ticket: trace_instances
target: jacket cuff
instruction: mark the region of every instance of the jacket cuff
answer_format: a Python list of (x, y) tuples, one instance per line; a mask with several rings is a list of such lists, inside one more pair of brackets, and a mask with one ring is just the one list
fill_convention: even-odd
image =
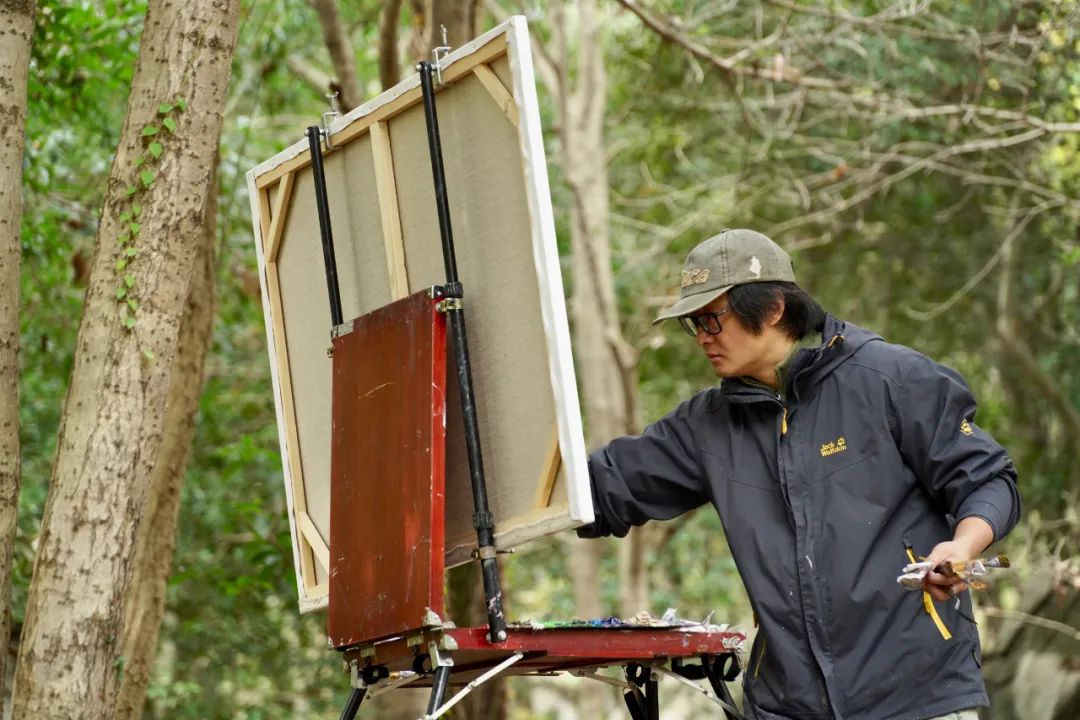
[(993, 538), (995, 542), (1005, 536), (1015, 525), (1019, 518), (1019, 498), (1014, 483), (1003, 474), (999, 474), (970, 494), (961, 504), (955, 517), (958, 522), (967, 517), (980, 517), (990, 525), (993, 532)]

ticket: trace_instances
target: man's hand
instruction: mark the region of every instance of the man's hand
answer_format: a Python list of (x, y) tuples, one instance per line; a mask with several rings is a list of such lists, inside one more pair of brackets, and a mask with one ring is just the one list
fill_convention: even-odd
[(936, 570), (944, 561), (959, 561), (966, 562), (975, 558), (987, 548), (993, 540), (993, 529), (986, 521), (978, 517), (963, 518), (956, 528), (953, 540), (940, 543), (934, 547), (930, 554), (926, 557), (926, 561), (932, 562), (934, 568), (927, 573), (923, 586), (935, 601), (941, 602), (967, 589), (968, 585), (960, 577), (944, 575)]

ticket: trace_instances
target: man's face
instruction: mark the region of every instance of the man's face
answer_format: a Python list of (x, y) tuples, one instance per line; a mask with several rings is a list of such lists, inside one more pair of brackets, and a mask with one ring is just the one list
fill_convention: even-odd
[(711, 313), (724, 313), (718, 319), (722, 332), (712, 335), (697, 327), (696, 342), (708, 358), (717, 377), (726, 378), (745, 376), (754, 376), (764, 369), (768, 369), (769, 332), (765, 332), (760, 335), (755, 335), (748, 330), (736, 312), (729, 310), (729, 301), (726, 294), (709, 303), (693, 316)]

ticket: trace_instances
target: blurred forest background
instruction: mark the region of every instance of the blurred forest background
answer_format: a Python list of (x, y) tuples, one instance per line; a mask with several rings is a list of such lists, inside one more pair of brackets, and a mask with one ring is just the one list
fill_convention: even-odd
[[(792, 252), (801, 282), (832, 312), (962, 370), (980, 401), (978, 421), (1010, 449), (1019, 468), (1025, 520), (1002, 547), (1020, 568), (977, 598), (995, 719), (1080, 718), (1080, 486), (1080, 5), (1076, 0), (840, 1), (811, 0), (505, 1), (242, 0), (220, 145), (213, 252), (213, 332), (180, 505), (175, 553), (144, 713), (147, 718), (335, 718), (347, 698), (347, 677), (325, 644), (324, 614), (299, 616), (245, 172), (292, 143), (327, 109), (326, 88), (334, 81), (347, 108), (373, 98), (432, 46), (432, 29), (446, 24), (453, 46), (516, 12), (528, 15), (535, 48), (553, 192), (590, 447), (642, 426), (715, 378), (678, 327), (651, 327), (655, 310), (668, 301), (687, 250), (723, 227), (749, 226), (766, 232)], [(92, 256), (145, 22), (146, 2), (39, 2), (32, 36), (23, 178), (19, 414), (22, 466), (12, 577), (12, 623), (8, 675), (14, 666)], [(503, 564), (510, 617), (551, 619), (679, 610), (680, 616), (737, 624), (751, 633), (750, 613), (714, 511), (705, 509), (615, 543), (581, 544), (566, 536), (524, 548)], [(510, 683), (489, 693), (476, 717), (623, 717), (615, 690), (574, 680)], [(707, 717), (708, 703), (672, 692), (671, 717)], [(400, 703), (384, 703), (366, 717), (404, 717)]]

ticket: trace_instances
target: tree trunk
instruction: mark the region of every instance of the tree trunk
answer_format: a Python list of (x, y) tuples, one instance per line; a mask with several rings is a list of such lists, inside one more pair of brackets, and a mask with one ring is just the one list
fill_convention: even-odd
[(152, 480), (168, 444), (166, 407), (178, 373), (178, 345), (206, 221), (205, 215), (237, 27), (239, 2), (199, 0), (150, 0), (119, 149), (111, 171), (59, 435), (57, 452), (28, 599), (13, 700), (13, 718), (113, 718), (117, 712), (137, 540), (146, 514)]
[(336, 0), (311, 0), (318, 16), (323, 35), (337, 78), (338, 98), (342, 112), (347, 112), (361, 103), (362, 95), (357, 76), (355, 57), (350, 39), (341, 19)]
[[(570, 308), (574, 331), (574, 349), (589, 446), (596, 447), (635, 429), (635, 358), (622, 337), (616, 308), (609, 242), (609, 189), (604, 131), (607, 77), (604, 65), (595, 0), (574, 3), (555, 3), (551, 9), (552, 38), (549, 49), (538, 49), (538, 69), (549, 88), (558, 113), (561, 150), (559, 160), (571, 194), (570, 229), (572, 260), (572, 292)], [(598, 581), (605, 542), (567, 540), (568, 560), (575, 593), (576, 611), (581, 618), (596, 618), (611, 612), (601, 601)], [(591, 688), (580, 697), (581, 717), (597, 717), (605, 714), (605, 695)], [(619, 549), (622, 568), (642, 567), (631, 555), (637, 545), (625, 541)], [(570, 13), (576, 13), (576, 22), (567, 21)]]
[[(447, 45), (453, 48), (459, 47), (477, 36), (478, 0), (408, 0), (414, 16), (421, 21), (414, 24), (413, 35), (409, 45), (413, 61), (430, 60), (432, 51), (435, 47)], [(446, 41), (443, 40), (443, 28), (446, 28)]]
[(399, 82), (401, 76), (398, 41), (398, 29), (402, 4), (402, 0), (387, 0), (380, 15), (379, 28), (379, 72), (381, 85), (383, 90), (389, 89)]
[[(553, 57), (544, 74), (551, 87), (560, 118), (559, 131), (562, 143), (561, 164), (571, 193), (570, 224), (573, 294), (570, 302), (575, 334), (574, 346), (590, 446), (595, 447), (636, 429), (635, 355), (622, 337), (616, 308), (609, 243), (608, 180), (604, 134), (607, 77), (603, 62), (595, 3), (590, 0), (576, 4), (578, 37), (571, 37), (566, 30), (567, 6), (559, 5), (553, 14)], [(642, 600), (647, 594), (639, 531), (635, 530), (630, 539), (619, 547), (624, 602), (621, 611), (631, 614), (644, 609)], [(587, 543), (574, 553), (581, 578), (589, 583), (603, 549), (600, 543)]]
[(137, 720), (141, 718), (166, 600), (166, 590), (174, 553), (181, 494), (187, 461), (195, 429), (195, 419), (203, 386), (205, 361), (211, 344), (216, 302), (213, 253), (217, 208), (217, 183), (212, 181), (205, 213), (205, 229), (198, 243), (195, 273), (181, 325), (176, 357), (176, 367), (166, 406), (164, 442), (150, 480), (150, 487), (144, 519), (139, 528), (132, 581), (128, 593), (122, 650), (124, 668), (115, 718), (119, 720)]
[[(477, 32), (477, 10), (478, 0), (427, 0), (425, 18), (428, 31), (428, 53), (432, 48), (446, 44), (455, 48), (460, 46), (473, 39)], [(447, 42), (443, 43), (442, 32), (444, 26), (447, 32), (446, 38)]]
[(35, 9), (35, 0), (18, 0), (0, 4), (0, 27), (8, 29), (0, 34), (0, 641), (4, 645), (0, 655), (0, 697), (4, 697), (7, 672), (7, 645), (11, 623), (11, 572), (21, 476), (19, 432), (18, 359), (21, 256), (22, 170), (24, 151), (24, 125), (27, 97), (27, 82)]

